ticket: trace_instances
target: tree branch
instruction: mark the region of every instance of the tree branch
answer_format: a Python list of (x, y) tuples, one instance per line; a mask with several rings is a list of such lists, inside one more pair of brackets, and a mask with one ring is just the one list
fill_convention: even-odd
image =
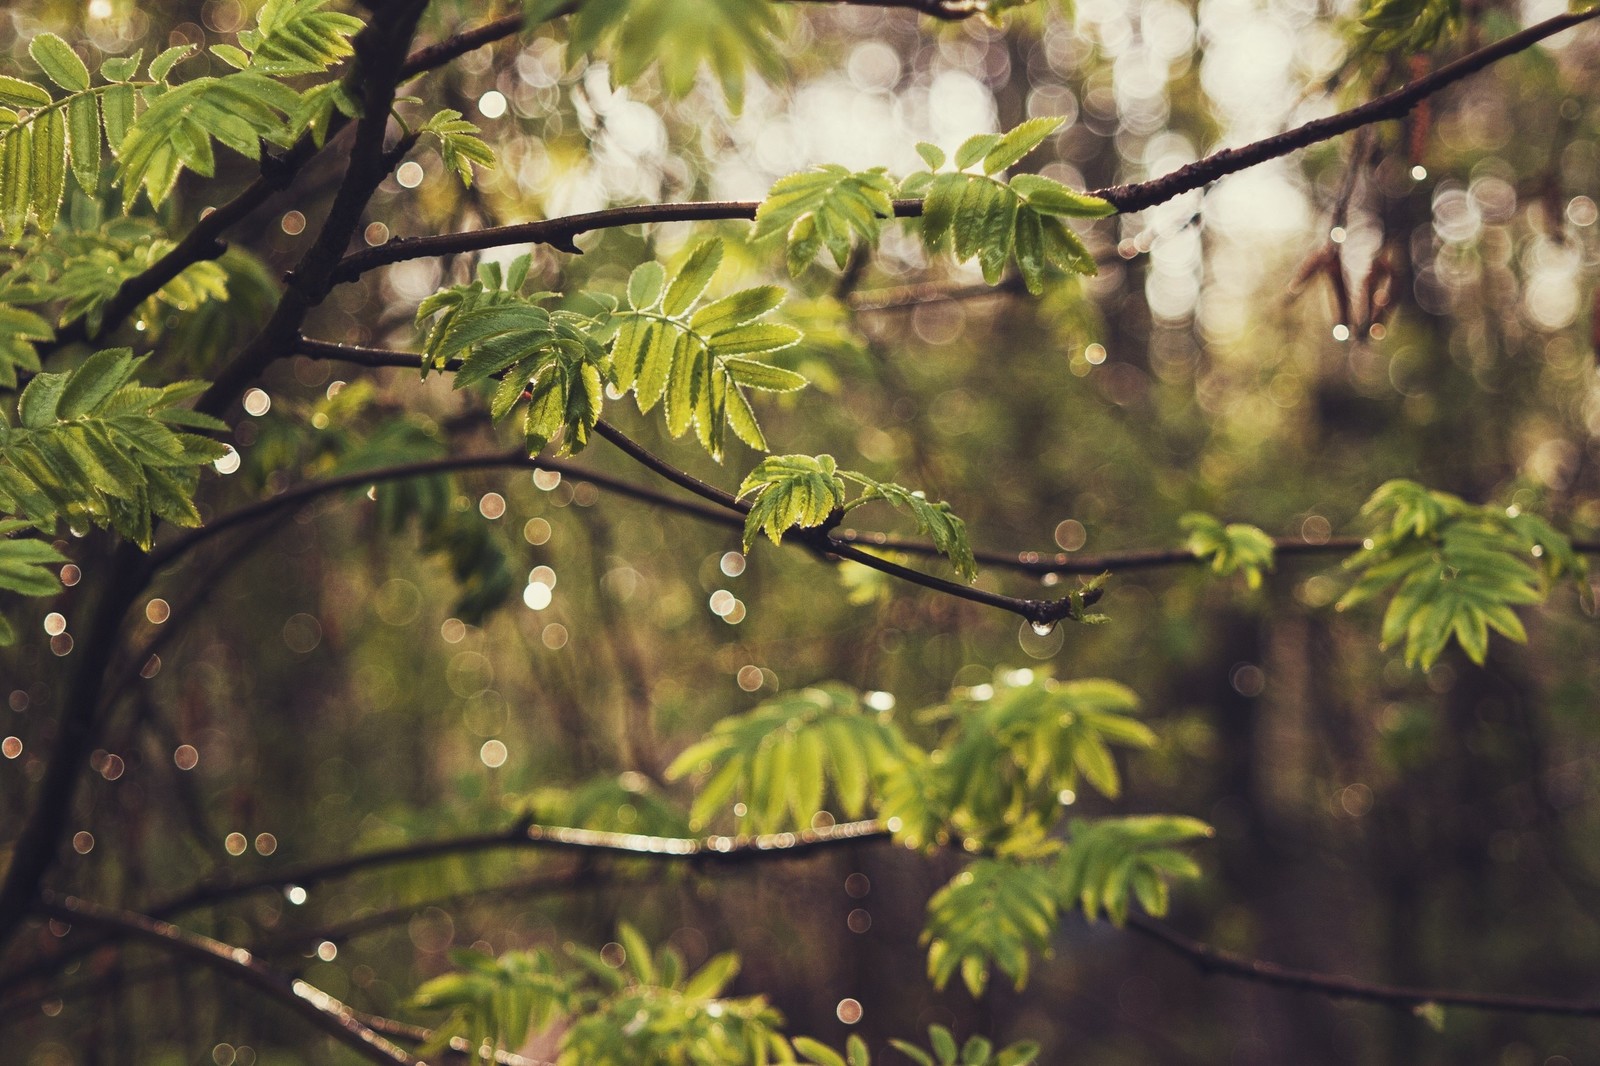
[(550, 470), (575, 479), (589, 481), (616, 494), (734, 528), (742, 528), (740, 520), (717, 510), (615, 479), (559, 460), (530, 457), (520, 449), (509, 452), (448, 457), (359, 471), (303, 484), (225, 514), (155, 549), (149, 558), (151, 567), (159, 569), (216, 535), (282, 511), (302, 506), (321, 496), (377, 483), (465, 470), (508, 467), (532, 470)]
[(1214, 974), (1341, 999), (1352, 999), (1408, 1011), (1428, 1004), (1504, 1012), (1600, 1018), (1600, 1001), (1583, 1001), (1493, 993), (1478, 993), (1448, 989), (1431, 989), (1382, 985), (1342, 976), (1286, 967), (1225, 951), (1189, 937), (1150, 917), (1134, 914), (1128, 917), (1126, 927), (1190, 961), (1205, 975)]
[(810, 829), (795, 833), (681, 838), (603, 832), (520, 822), (497, 832), (404, 845), (324, 863), (308, 864), (251, 879), (209, 881), (149, 912), (155, 917), (167, 917), (259, 891), (293, 885), (304, 887), (377, 868), (490, 850), (511, 849), (547, 850), (685, 862), (691, 865), (736, 865), (768, 859), (795, 859), (861, 842), (890, 839), (890, 831), (877, 820), (838, 823), (826, 829)]
[[(929, 543), (850, 529), (798, 529), (789, 534), (822, 558), (844, 558), (932, 590), (1009, 611), (1039, 625), (1051, 625), (1073, 615), (1072, 599), (1028, 599), (998, 594), (945, 580), (884, 559), (856, 545), (932, 558), (944, 555)], [(660, 495), (552, 460), (527, 459), (518, 451), (482, 465), (532, 465), (569, 472), (629, 496), (676, 509), (716, 523), (741, 527), (751, 505), (661, 459), (606, 421), (599, 420), (594, 431), (643, 466), (714, 505), (711, 509)], [(975, 560), (987, 566), (1037, 575), (1091, 575), (1112, 571), (1195, 564), (1204, 560), (1185, 547), (1084, 555), (1064, 553), (974, 551)], [(316, 358), (332, 358), (372, 367), (415, 368), (421, 364), (419, 355), (398, 350), (332, 343), (300, 337), (297, 350)], [(1317, 544), (1294, 538), (1274, 538), (1274, 552), (1285, 556), (1347, 554), (1361, 548), (1362, 539), (1346, 536)], [(1600, 542), (1574, 541), (1573, 549), (1585, 554), (1600, 554)], [(231, 523), (255, 517), (248, 508), (220, 520)], [(202, 540), (217, 524), (188, 534), (183, 541)], [(264, 512), (285, 495), (253, 505)], [(351, 475), (329, 489), (349, 487)], [(395, 477), (417, 472), (401, 467)], [(172, 553), (188, 549), (176, 542)]]
[[(61, 327), (52, 341), (40, 348), (41, 357), (72, 343), (92, 341), (109, 333), (146, 300), (195, 263), (219, 258), (228, 249), (222, 235), (277, 193), (287, 189), (296, 175), (322, 149), (308, 133), (281, 155), (263, 157), (260, 176), (221, 206), (203, 215), (177, 245), (137, 275), (127, 279), (101, 308), (99, 326), (91, 335), (86, 316), (79, 316)], [(516, 33), (523, 21), (519, 14), (495, 20), (412, 53), (401, 66), (401, 81), (409, 80), (445, 64), (472, 50)], [(347, 126), (349, 119), (335, 111), (325, 132), (324, 145)]]
[(1467, 77), (1546, 38), (1600, 16), (1600, 8), (1554, 16), (1453, 61), (1389, 93), (1335, 115), (1307, 122), (1299, 127), (1238, 148), (1222, 150), (1152, 181), (1108, 187), (1093, 193), (1115, 204), (1121, 213), (1143, 210), (1231, 174), (1373, 123), (1403, 117), (1426, 98)]
[[(348, 245), (370, 196), (387, 172), (384, 140), (401, 64), (427, 0), (407, 0), (389, 16), (368, 24), (353, 40), (367, 116), (359, 121), (347, 171), (316, 240), (299, 264), (300, 276), (293, 280), (261, 332), (223, 371), (195, 406), (211, 415), (223, 412), (266, 365), (292, 346), (306, 314), (328, 292), (328, 275)], [(56, 860), (85, 761), (97, 738), (106, 673), (114, 655), (124, 618), (153, 573), (137, 546), (124, 541), (107, 551), (109, 580), (91, 618), (76, 669), (72, 673), (59, 732), (10, 857), (0, 889), (0, 952), (9, 943), (36, 901), (45, 874)]]
[(44, 891), (39, 906), (41, 912), (66, 922), (97, 926), (149, 943), (174, 954), (196, 960), (262, 993), (294, 1011), (362, 1057), (375, 1063), (426, 1066), (422, 1061), (398, 1047), (357, 1019), (348, 1007), (302, 980), (288, 977), (257, 962), (249, 951), (180, 929), (146, 915), (117, 910), (77, 898)]
[[(1092, 194), (1108, 200), (1124, 213), (1146, 209), (1225, 176), (1376, 122), (1401, 117), (1429, 96), (1533, 44), (1600, 15), (1600, 8), (1553, 17), (1476, 51), (1394, 91), (1359, 106), (1242, 147), (1222, 150), (1158, 179), (1092, 190)], [(572, 238), (592, 231), (647, 223), (752, 220), (760, 201), (716, 201), (667, 204), (632, 205), (569, 216), (466, 232), (390, 240), (387, 244), (348, 255), (332, 275), (335, 284), (348, 282), (377, 267), (418, 258), (446, 255), (514, 244), (545, 244), (573, 254), (579, 251)], [(904, 199), (894, 201), (894, 215), (901, 218), (921, 216), (922, 200)]]

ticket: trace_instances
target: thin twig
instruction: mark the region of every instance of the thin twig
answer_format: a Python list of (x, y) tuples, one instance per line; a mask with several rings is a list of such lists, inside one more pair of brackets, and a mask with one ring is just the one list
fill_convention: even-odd
[(1546, 38), (1600, 16), (1600, 8), (1554, 16), (1460, 58), (1389, 93), (1335, 115), (1313, 120), (1286, 132), (1233, 149), (1224, 149), (1158, 179), (1095, 190), (1094, 194), (1108, 200), (1124, 213), (1151, 207), (1231, 174), (1373, 123), (1402, 117), (1425, 99), (1463, 79)]
[[(1426, 98), (1488, 66), (1557, 33), (1599, 16), (1599, 8), (1550, 18), (1450, 63), (1392, 92), (1355, 107), (1238, 148), (1224, 149), (1158, 179), (1092, 190), (1125, 213), (1146, 209), (1231, 174), (1376, 122), (1401, 117)], [(632, 205), (507, 226), (413, 238), (401, 238), (346, 256), (334, 272), (334, 283), (348, 282), (373, 269), (398, 262), (516, 244), (543, 244), (571, 253), (580, 251), (572, 241), (576, 236), (599, 230), (648, 223), (753, 220), (760, 201), (711, 201), (683, 203)], [(922, 200), (894, 200), (894, 217), (920, 217)]]
[[(396, 848), (242, 882), (221, 882), (201, 888), (163, 910), (177, 911), (210, 904), (258, 890), (327, 880), (381, 866), (504, 847), (543, 847), (616, 858), (668, 861), (739, 863), (797, 858), (839, 845), (883, 844), (893, 839), (889, 829), (877, 820), (838, 824), (828, 829), (745, 837), (676, 838), (602, 832), (535, 825), (515, 825), (508, 831)], [(1339, 975), (1290, 968), (1221, 950), (1180, 933), (1146, 915), (1129, 915), (1125, 926), (1189, 960), (1204, 972), (1342, 999), (1355, 999), (1406, 1011), (1427, 1004), (1513, 1013), (1600, 1017), (1600, 1002), (1444, 989), (1381, 985)], [(107, 923), (124, 935), (151, 935), (138, 926)], [(69, 922), (84, 917), (80, 912), (52, 910), (49, 903), (45, 910)], [(164, 925), (151, 916), (131, 916), (154, 925)]]
[(95, 926), (148, 942), (175, 954), (206, 964), (229, 978), (256, 989), (309, 1020), (315, 1026), (371, 1062), (405, 1066), (427, 1066), (358, 1020), (344, 1004), (304, 981), (280, 973), (258, 962), (248, 950), (186, 931), (146, 915), (114, 909), (74, 897), (43, 891), (38, 910), (61, 921)]
[(1343, 976), (1287, 967), (1229, 952), (1189, 937), (1160, 922), (1138, 914), (1128, 916), (1127, 927), (1187, 959), (1205, 974), (1217, 974), (1264, 984), (1318, 994), (1332, 998), (1360, 1000), (1392, 1008), (1411, 1010), (1427, 1005), (1530, 1014), (1545, 1014), (1600, 1018), (1600, 1001), (1584, 1001), (1517, 995), (1382, 985)]
[(811, 829), (793, 833), (685, 838), (650, 836), (518, 823), (500, 831), (399, 846), (323, 863), (308, 864), (244, 880), (227, 879), (204, 882), (187, 893), (149, 911), (153, 916), (166, 917), (260, 891), (291, 886), (305, 887), (377, 868), (496, 849), (531, 849), (681, 861), (696, 865), (736, 865), (768, 858), (799, 859), (823, 851), (867, 841), (888, 839), (891, 833), (881, 822), (871, 820), (839, 823), (826, 829)]

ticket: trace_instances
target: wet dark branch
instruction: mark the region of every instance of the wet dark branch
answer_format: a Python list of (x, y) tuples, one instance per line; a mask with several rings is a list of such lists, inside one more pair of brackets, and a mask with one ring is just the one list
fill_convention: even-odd
[[(1044, 626), (1073, 616), (1071, 599), (1028, 599), (993, 593), (929, 575), (874, 555), (872, 549), (936, 558), (944, 554), (926, 542), (849, 529), (801, 530), (787, 534), (821, 557), (850, 560), (927, 588), (1013, 613)], [(620, 493), (726, 525), (741, 525), (750, 505), (722, 489), (689, 475), (650, 451), (604, 420), (595, 423), (595, 433), (648, 469), (713, 505), (709, 508), (657, 494), (586, 471), (580, 471), (558, 461), (522, 457), (519, 451), (488, 465), (533, 465), (570, 472)], [(1014, 552), (974, 551), (974, 558), (983, 565), (1037, 575), (1083, 575), (1194, 564), (1204, 560), (1185, 547), (1081, 555), (1062, 552)], [(418, 368), (421, 358), (419, 354), (390, 349), (332, 343), (301, 337), (296, 350), (311, 357), (336, 359), (370, 367)], [(1281, 556), (1350, 554), (1362, 546), (1361, 538), (1343, 537), (1316, 544), (1293, 538), (1276, 538), (1274, 551)], [(1600, 542), (1573, 542), (1579, 553), (1600, 554)], [(184, 540), (200, 539), (212, 532), (214, 525), (188, 535)], [(274, 501), (269, 500), (253, 506), (269, 510)]]
[(948, 21), (962, 21), (983, 13), (988, 5), (982, 0), (785, 0), (785, 2), (867, 7), (908, 9), (933, 18)]
[(499, 849), (543, 850), (684, 862), (694, 866), (743, 864), (771, 859), (801, 859), (822, 851), (867, 841), (888, 840), (890, 831), (877, 821), (855, 821), (803, 832), (693, 838), (657, 837), (520, 823), (496, 832), (395, 847), (325, 863), (304, 865), (250, 879), (209, 881), (149, 912), (158, 917), (167, 917), (265, 890), (293, 886), (305, 887), (379, 868)]
[(1295, 129), (1237, 148), (1222, 150), (1159, 179), (1096, 190), (1096, 194), (1112, 202), (1123, 212), (1142, 210), (1203, 186), (1219, 178), (1377, 122), (1403, 117), (1422, 101), (1453, 84), (1543, 40), (1600, 15), (1600, 8), (1582, 12), (1562, 14), (1535, 24), (1446, 65), (1391, 92), (1340, 113), (1303, 124)]
[[(285, 190), (321, 148), (308, 133), (280, 155), (263, 157), (260, 176), (221, 206), (203, 215), (177, 245), (139, 274), (124, 281), (110, 300), (101, 308), (99, 327), (91, 332), (85, 315), (64, 324), (50, 343), (40, 347), (42, 357), (73, 343), (92, 341), (111, 332), (143, 303), (190, 266), (220, 257), (228, 248), (222, 237), (274, 195)], [(401, 67), (401, 80), (408, 80), (445, 64), (466, 53), (515, 33), (521, 25), (521, 16), (509, 16), (463, 32), (411, 54)], [(336, 111), (331, 120), (324, 144), (343, 130), (349, 120)]]
[[(411, 238), (398, 237), (376, 247), (351, 254), (340, 263), (335, 275), (335, 283), (349, 282), (378, 267), (409, 260), (492, 248), (513, 244), (546, 244), (565, 252), (579, 253), (574, 237), (594, 231), (646, 223), (754, 220), (759, 201), (713, 201), (670, 204), (651, 204), (620, 207), (544, 220), (472, 231)], [(921, 215), (921, 200), (896, 200), (895, 209), (897, 217), (915, 217)]]
[(446, 457), (360, 471), (303, 484), (222, 515), (204, 527), (189, 532), (159, 547), (149, 556), (152, 568), (162, 568), (208, 539), (231, 529), (305, 505), (322, 496), (385, 482), (473, 469), (510, 468), (553, 471), (574, 479), (586, 481), (631, 499), (735, 528), (743, 528), (739, 520), (720, 511), (628, 483), (559, 460), (532, 458), (519, 449), (509, 452)]
[[(1348, 110), (1238, 148), (1225, 149), (1158, 179), (1093, 190), (1093, 194), (1112, 202), (1122, 213), (1143, 210), (1231, 174), (1374, 123), (1404, 116), (1426, 98), (1471, 75), (1546, 38), (1599, 16), (1600, 9), (1553, 17), (1478, 50), (1392, 92)], [(348, 282), (377, 267), (403, 261), (524, 243), (545, 244), (566, 252), (579, 252), (572, 239), (587, 232), (639, 224), (753, 219), (759, 201), (724, 201), (716, 202), (634, 205), (477, 231), (398, 239), (348, 256), (337, 266), (335, 283)], [(895, 200), (895, 217), (920, 216), (921, 200)]]
[[(195, 407), (214, 415), (227, 409), (266, 365), (290, 348), (308, 310), (326, 295), (328, 275), (351, 240), (369, 198), (385, 174), (385, 142), (388, 114), (415, 26), (427, 0), (407, 0), (388, 17), (369, 24), (353, 39), (358, 61), (353, 76), (361, 85), (368, 116), (359, 122), (344, 179), (315, 242), (300, 262), (301, 277), (290, 284), (266, 325), (250, 344), (225, 368)], [(86, 758), (98, 739), (106, 675), (120, 643), (122, 621), (153, 573), (135, 544), (123, 542), (108, 550), (110, 577), (88, 625), (80, 660), (72, 675), (56, 742), (30, 802), (0, 887), (0, 952), (6, 947), (34, 905), (45, 876), (57, 858)]]
[[(503, 848), (531, 848), (563, 850), (588, 857), (730, 865), (798, 859), (841, 846), (887, 844), (893, 836), (882, 823), (870, 820), (838, 824), (828, 829), (755, 836), (687, 838), (659, 837), (523, 824), (504, 831), (393, 848), (322, 864), (306, 865), (250, 880), (221, 881), (203, 885), (148, 915), (131, 915), (77, 902), (94, 911), (64, 908), (59, 897), (48, 896), (43, 911), (62, 920), (100, 926), (118, 938), (135, 937), (170, 943), (170, 936), (151, 927), (177, 932), (157, 918), (265, 890), (323, 882), (378, 868)], [(1426, 1004), (1510, 1013), (1600, 1017), (1600, 1002), (1446, 989), (1382, 985), (1340, 975), (1291, 968), (1218, 949), (1142, 914), (1130, 915), (1125, 927), (1188, 960), (1204, 973), (1335, 998), (1360, 1000), (1393, 1009), (1412, 1010)], [(200, 944), (173, 948), (182, 954), (236, 972), (236, 949), (188, 934), (181, 935)], [(96, 913), (113, 916), (111, 920), (95, 920)], [(215, 955), (215, 948), (230, 953), (226, 958)]]
[(1287, 967), (1225, 951), (1180, 933), (1161, 922), (1139, 915), (1130, 915), (1126, 927), (1188, 960), (1207, 976), (1213, 974), (1340, 999), (1358, 1000), (1407, 1011), (1428, 1005), (1528, 1014), (1544, 1014), (1583, 1017), (1600, 1017), (1600, 1001), (1585, 1001), (1518, 995), (1382, 985), (1343, 976)]
[(444, 65), (465, 54), (514, 35), (522, 29), (524, 20), (522, 15), (516, 14), (497, 18), (474, 28), (457, 33), (434, 44), (416, 50), (408, 57), (400, 68), (402, 80), (408, 80)]
[[(834, 536), (827, 528), (789, 530), (786, 536), (826, 560), (848, 560), (919, 586), (959, 598), (1009, 611), (1039, 625), (1049, 625), (1073, 615), (1075, 607), (1071, 599), (1047, 600), (1025, 599), (991, 592), (939, 578), (882, 558)], [(719, 488), (706, 483), (664, 461), (603, 420), (596, 423), (594, 431), (650, 470), (732, 513), (747, 515), (750, 505)]]
[(647, 469), (733, 514), (741, 516), (748, 514), (750, 505), (724, 490), (703, 481), (679, 469), (657, 456), (602, 419), (594, 427), (596, 433)]
[[(485, 1051), (464, 1037), (456, 1036), (448, 1041), (448, 1061), (457, 1062), (463, 1061), (479, 1066), (486, 1056), (497, 1066), (555, 1066), (550, 1061), (529, 1058), (512, 1052), (500, 1050)], [(391, 1018), (355, 1010), (353, 1016), (374, 1032), (420, 1045), (428, 1043), (435, 1036), (431, 1030)]]
[(419, 1059), (395, 1045), (356, 1018), (346, 1006), (306, 982), (284, 975), (256, 961), (249, 951), (180, 929), (146, 915), (113, 909), (71, 896), (42, 892), (39, 911), (64, 922), (96, 927), (147, 942), (173, 954), (202, 963), (284, 1005), (368, 1061), (405, 1066), (424, 1066)]

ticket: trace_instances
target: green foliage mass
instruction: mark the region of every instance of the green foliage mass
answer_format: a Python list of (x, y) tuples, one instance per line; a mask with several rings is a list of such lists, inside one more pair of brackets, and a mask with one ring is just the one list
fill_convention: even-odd
[(1543, 603), (1557, 583), (1573, 581), (1582, 597), (1590, 596), (1586, 562), (1572, 551), (1570, 542), (1542, 519), (1514, 507), (1478, 506), (1403, 479), (1381, 485), (1361, 510), (1379, 526), (1364, 548), (1344, 564), (1361, 576), (1339, 602), (1340, 610), (1357, 605), (1388, 591), (1392, 594), (1383, 618), (1381, 639), (1388, 645), (1404, 639), (1406, 662), (1427, 669), (1433, 665), (1453, 637), (1476, 664), (1485, 662), (1491, 629), (1514, 641), (1527, 642), (1526, 630), (1513, 607)]
[(198, 469), (228, 454), (228, 448), (184, 428), (221, 429), (222, 423), (177, 405), (205, 391), (205, 382), (178, 382), (157, 388), (142, 386), (132, 379), (144, 361), (125, 348), (96, 352), (73, 371), (37, 373), (17, 399), (15, 424), (0, 418), (0, 513), (20, 516), (41, 530), (53, 531), (61, 520), (107, 526), (148, 550), (156, 518), (181, 526), (199, 526), (202, 520), (192, 501)]

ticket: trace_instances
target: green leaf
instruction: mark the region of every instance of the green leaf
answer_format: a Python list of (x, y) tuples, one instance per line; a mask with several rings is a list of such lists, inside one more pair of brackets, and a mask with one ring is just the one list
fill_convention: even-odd
[(776, 286), (761, 286), (737, 292), (702, 306), (689, 319), (690, 328), (710, 340), (715, 348), (718, 335), (748, 324), (777, 308), (784, 298), (784, 290)]
[(185, 44), (170, 47), (164, 50), (151, 61), (147, 71), (149, 79), (155, 82), (164, 84), (170, 71), (180, 62), (194, 55), (197, 50), (193, 45)]
[(127, 56), (113, 56), (104, 60), (100, 68), (100, 74), (107, 82), (120, 83), (131, 80), (135, 75), (142, 61), (143, 50), (139, 49)]
[(1000, 143), (1001, 134), (979, 134), (969, 138), (960, 145), (954, 157), (954, 165), (958, 171), (966, 169), (976, 163)]
[(823, 525), (845, 505), (845, 487), (832, 456), (784, 455), (764, 458), (742, 482), (738, 492), (739, 499), (751, 495), (751, 508), (745, 522), (744, 545), (747, 551), (758, 535), (764, 533), (776, 544), (781, 542), (784, 532), (794, 528), (811, 528)]
[(936, 171), (944, 165), (946, 158), (944, 151), (936, 145), (926, 142), (919, 142), (916, 146), (916, 150), (930, 170)]
[(67, 137), (66, 116), (61, 108), (39, 114), (35, 119), (32, 140), (32, 209), (36, 224), (41, 232), (49, 232), (55, 224), (66, 187), (67, 159)]
[(49, 92), (29, 82), (5, 75), (0, 75), (0, 103), (9, 107), (34, 108), (47, 106), (53, 102)]
[[(1030, 954), (1047, 954), (1056, 926), (1057, 900), (1045, 872), (1036, 866), (982, 858), (970, 865), (930, 898), (923, 940), (928, 946), (928, 976), (940, 990), (959, 972), (970, 993), (977, 998), (985, 992), (991, 965), (1010, 975), (1017, 990), (1025, 986), (1030, 970)], [(933, 1043), (942, 1061), (954, 1061), (953, 1039), (948, 1053), (937, 1037)]]
[(72, 170), (79, 187), (91, 197), (97, 193), (101, 158), (99, 105), (96, 96), (86, 94), (71, 98), (67, 105), (68, 143)]
[(851, 508), (875, 500), (881, 500), (913, 516), (920, 532), (930, 537), (939, 551), (946, 556), (963, 579), (971, 581), (977, 577), (977, 565), (972, 553), (964, 521), (955, 515), (947, 503), (928, 501), (923, 493), (910, 490), (896, 484), (881, 482), (855, 471), (842, 471), (841, 475), (863, 486), (863, 493), (851, 504)]
[(652, 261), (638, 265), (629, 278), (628, 295), (629, 305), (636, 310), (643, 311), (653, 309), (661, 301), (665, 284), (665, 270), (659, 263)]
[(838, 165), (827, 165), (779, 179), (758, 208), (751, 240), (757, 241), (780, 234), (787, 238), (787, 264), (792, 276), (797, 276), (807, 268), (823, 246), (827, 247), (837, 267), (843, 269), (850, 253), (852, 234), (869, 246), (877, 244), (883, 219), (893, 217), (893, 186), (882, 167), (856, 174)]
[(722, 360), (722, 364), (731, 376), (734, 382), (739, 385), (764, 391), (781, 392), (795, 391), (808, 385), (807, 379), (798, 373), (752, 360), (730, 357)]
[(1257, 589), (1261, 586), (1263, 572), (1273, 570), (1275, 546), (1273, 539), (1257, 527), (1241, 524), (1224, 525), (1212, 516), (1193, 511), (1180, 517), (1180, 526), (1189, 533), (1185, 547), (1201, 559), (1209, 562), (1214, 573), (1225, 576), (1243, 572), (1249, 589)]
[(805, 1056), (805, 1060), (814, 1066), (847, 1066), (845, 1058), (833, 1050), (813, 1039), (799, 1035), (792, 1040), (795, 1051)]
[(69, 375), (62, 373), (40, 373), (33, 378), (22, 392), (18, 402), (18, 415), (23, 426), (28, 429), (40, 429), (55, 419), (58, 402), (69, 381)]
[(711, 239), (701, 243), (693, 250), (685, 263), (667, 287), (662, 306), (663, 313), (673, 317), (685, 314), (706, 289), (721, 263), (723, 246), (719, 239)]
[(1064, 119), (1059, 117), (1040, 117), (1026, 120), (999, 138), (983, 156), (983, 166), (986, 174), (993, 175), (1013, 165), (1037, 147), (1048, 137), (1060, 129), (1064, 123)]
[(1036, 175), (1019, 175), (1012, 178), (1009, 185), (1033, 210), (1042, 214), (1081, 218), (1100, 218), (1116, 213), (1116, 207), (1106, 200), (1073, 190), (1054, 180)]
[(846, 817), (861, 817), (874, 780), (903, 757), (905, 741), (893, 723), (865, 709), (854, 691), (832, 684), (786, 693), (746, 713), (722, 720), (706, 738), (684, 750), (665, 772), (670, 780), (696, 775), (705, 781), (691, 808), (692, 825), (704, 826), (720, 817), (735, 798), (745, 803), (746, 811), (737, 819), (740, 827), (762, 832), (806, 827), (822, 805), (830, 784)]
[(35, 35), (29, 44), (29, 54), (51, 80), (59, 87), (69, 92), (81, 92), (89, 88), (89, 70), (67, 42), (57, 35), (47, 32)]

